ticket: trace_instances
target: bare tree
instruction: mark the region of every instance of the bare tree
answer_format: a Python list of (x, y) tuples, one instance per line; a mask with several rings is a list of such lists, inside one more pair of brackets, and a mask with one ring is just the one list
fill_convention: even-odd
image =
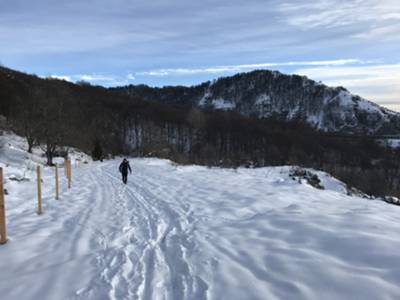
[(48, 165), (53, 165), (53, 158), (57, 151), (59, 146), (62, 144), (65, 133), (65, 126), (67, 121), (65, 107), (66, 105), (64, 99), (65, 95), (61, 93), (54, 88), (47, 86), (42, 94), (40, 99), (41, 105), (40, 104), (41, 109), (39, 113), (40, 117), (38, 127), (38, 138), (42, 149), (45, 153)]
[(30, 98), (24, 100), (20, 98), (17, 99), (15, 108), (16, 110), (16, 115), (13, 121), (14, 127), (19, 132), (25, 137), (28, 145), (27, 151), (31, 154), (33, 148), (38, 140), (38, 125), (39, 109), (34, 100), (34, 96), (32, 93)]

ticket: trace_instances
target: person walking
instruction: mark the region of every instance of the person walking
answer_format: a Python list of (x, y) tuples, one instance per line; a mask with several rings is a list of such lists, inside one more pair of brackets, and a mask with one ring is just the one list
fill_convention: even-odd
[(127, 184), (128, 173), (128, 169), (131, 175), (132, 173), (132, 171), (129, 162), (125, 157), (119, 167), (119, 171), (121, 172), (122, 176), (122, 180), (124, 184)]

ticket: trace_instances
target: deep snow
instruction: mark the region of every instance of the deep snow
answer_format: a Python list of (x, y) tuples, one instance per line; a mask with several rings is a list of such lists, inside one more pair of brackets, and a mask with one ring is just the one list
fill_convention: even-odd
[(69, 192), (63, 179), (60, 201), (54, 200), (54, 181), (52, 168), (45, 168), (43, 177), (44, 215), (36, 215), (36, 187), (32, 171), (25, 172), (27, 161), (40, 159), (35, 155), (27, 158), (16, 142), (12, 140), (0, 155), (0, 161), (5, 168), (6, 177), (18, 172), (31, 180), (21, 182), (6, 180), (6, 187), (9, 192), (6, 201), (9, 242), (0, 248), (0, 296), (2, 300), (27, 299), (217, 299), (400, 299), (400, 224), (398, 220), (400, 208), (383, 202), (347, 196), (343, 184), (324, 173), (318, 173), (326, 190), (317, 190), (304, 182), (300, 184), (289, 177), (290, 167), (230, 170), (195, 166), (177, 166), (166, 160), (154, 159), (132, 159), (133, 174), (126, 186), (121, 183), (118, 172), (119, 160), (92, 163), (73, 169), (73, 188)]

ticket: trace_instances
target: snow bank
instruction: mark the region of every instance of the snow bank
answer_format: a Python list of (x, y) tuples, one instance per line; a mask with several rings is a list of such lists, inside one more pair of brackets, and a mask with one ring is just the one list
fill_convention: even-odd
[(400, 276), (400, 225), (398, 218), (400, 208), (383, 202), (347, 196), (345, 186), (327, 174), (315, 171), (325, 189), (316, 189), (302, 180), (294, 180), (290, 177), (291, 167), (279, 167), (231, 170), (196, 166), (178, 166), (166, 160), (148, 159), (131, 159), (133, 171), (126, 186), (121, 183), (118, 172), (119, 160), (88, 164), (73, 171), (73, 188), (68, 192), (63, 178), (60, 201), (53, 199), (54, 188), (51, 169), (44, 169), (44, 215), (38, 216), (35, 212), (35, 181), (16, 182), (6, 199), (10, 243), (0, 247), (0, 294), (2, 300), (31, 299), (289, 299), (400, 299), (398, 280)]

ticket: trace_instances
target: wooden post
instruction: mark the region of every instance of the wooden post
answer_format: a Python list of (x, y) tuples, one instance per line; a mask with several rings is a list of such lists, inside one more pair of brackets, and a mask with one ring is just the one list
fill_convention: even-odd
[(37, 212), (39, 215), (43, 213), (42, 208), (42, 199), (41, 182), (41, 173), (40, 166), (37, 166), (37, 170), (36, 168), (37, 174), (37, 183), (38, 201), (38, 210)]
[(67, 174), (67, 158), (64, 158), (64, 176), (67, 177), (68, 177)]
[(3, 170), (4, 169), (0, 168), (0, 244), (5, 244), (7, 241), (6, 224), (5, 213), (4, 194), (3, 175)]
[(72, 175), (71, 166), (71, 162), (69, 159), (67, 162), (67, 172), (68, 186), (69, 190), (71, 187)]
[(59, 200), (59, 181), (58, 170), (58, 166), (59, 165), (55, 164), (55, 199), (58, 200)]

